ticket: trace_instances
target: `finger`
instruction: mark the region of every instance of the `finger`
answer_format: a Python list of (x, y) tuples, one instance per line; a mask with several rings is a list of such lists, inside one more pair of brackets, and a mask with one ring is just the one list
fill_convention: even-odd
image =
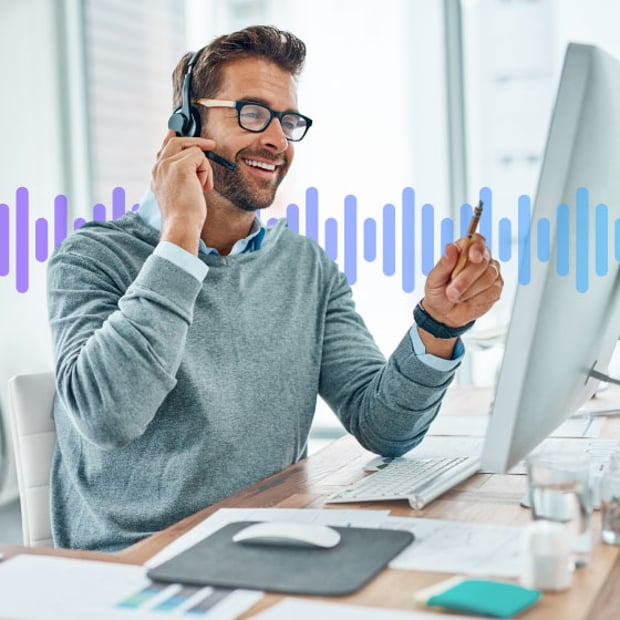
[(460, 253), (456, 265), (451, 274), (451, 279), (455, 279), (464, 269), (468, 262), (480, 263), (483, 260), (485, 244), (485, 238), (477, 232), (462, 239), (457, 240), (456, 244)]
[[(465, 292), (461, 294), (460, 302), (465, 303), (472, 300), (481, 295), (484, 295), (486, 291), (493, 289), (496, 292), (491, 296), (496, 300), (499, 296), (504, 284), (500, 269), (499, 262), (494, 259), (490, 260), (483, 274), (477, 279), (473, 283)], [(497, 294), (497, 298), (493, 296)]]
[(470, 295), (470, 290), (473, 284), (483, 277), (488, 268), (491, 258), (490, 252), (486, 246), (482, 246), (477, 242), (474, 250), (468, 250), (470, 253), (470, 258), (463, 269), (451, 281), (446, 290), (446, 295), (450, 301), (455, 303), (462, 301), (465, 295)]
[(467, 250), (467, 260), (476, 264), (484, 260), (485, 250), (488, 254), (488, 249), (486, 246), (485, 239), (482, 235), (475, 233), (472, 237)]
[(452, 243), (447, 243), (444, 253), (433, 269), (430, 272), (427, 277), (426, 284), (432, 288), (437, 288), (445, 286), (449, 282), (451, 273), (458, 259), (459, 254), (459, 250), (456, 244)]
[(212, 188), (212, 168), (202, 149), (198, 147), (190, 147), (158, 159), (153, 168), (153, 177), (183, 174), (196, 174), (200, 183), (205, 189)]
[(197, 175), (200, 183), (204, 190), (208, 191), (214, 188), (213, 176), (213, 171), (212, 167), (210, 163), (206, 157), (204, 157), (204, 161), (201, 163), (197, 169)]
[(484, 261), (490, 259), (490, 253), (487, 248), (483, 244), (479, 243), (472, 243), (469, 249), (468, 254), (468, 258), (469, 262), (476, 264)]
[(201, 151), (210, 150), (214, 150), (216, 145), (215, 141), (210, 139), (199, 137), (177, 137), (174, 135), (170, 137), (167, 135), (162, 148), (158, 154), (158, 157), (167, 157), (193, 147), (198, 147)]
[[(474, 233), (471, 238), (471, 242), (478, 242), (484, 245), (486, 244), (486, 237), (485, 237), (479, 233)], [(466, 241), (467, 237), (458, 238), (454, 243), (460, 251)]]
[(159, 158), (164, 148), (171, 139), (176, 136), (176, 134), (173, 130), (169, 130), (164, 138), (164, 139), (160, 148), (157, 153), (157, 158)]
[(478, 318), (484, 314), (500, 299), (503, 288), (503, 282), (499, 279), (495, 281), (493, 285), (464, 302), (461, 307), (464, 309), (469, 307), (472, 310), (468, 313), (473, 318)]

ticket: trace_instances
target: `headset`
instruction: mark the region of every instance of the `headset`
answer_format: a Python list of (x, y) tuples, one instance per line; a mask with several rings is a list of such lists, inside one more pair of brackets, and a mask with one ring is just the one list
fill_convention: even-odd
[[(191, 104), (190, 93), (191, 83), (193, 68), (198, 59), (205, 48), (203, 47), (192, 55), (188, 63), (183, 80), (182, 93), (182, 102), (181, 107), (177, 108), (170, 117), (168, 121), (168, 128), (174, 130), (177, 136), (186, 137), (200, 136), (201, 128), (200, 112), (197, 107)], [(237, 170), (237, 164), (222, 157), (211, 151), (204, 151), (207, 158), (233, 171)]]

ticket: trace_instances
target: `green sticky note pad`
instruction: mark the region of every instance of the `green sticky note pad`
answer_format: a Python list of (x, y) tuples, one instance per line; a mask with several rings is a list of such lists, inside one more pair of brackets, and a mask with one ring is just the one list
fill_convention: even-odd
[(431, 587), (432, 592), (431, 596), (417, 596), (417, 600), (422, 600), (426, 605), (451, 610), (486, 616), (501, 618), (510, 618), (534, 604), (541, 596), (540, 591), (525, 588), (515, 584), (485, 580), (464, 579), (456, 582), (452, 579), (444, 590)]

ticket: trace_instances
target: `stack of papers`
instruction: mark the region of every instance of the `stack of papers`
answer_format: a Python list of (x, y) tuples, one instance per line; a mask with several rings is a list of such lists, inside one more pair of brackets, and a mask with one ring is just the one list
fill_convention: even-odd
[(170, 617), (191, 616), (197, 618), (206, 617), (210, 620), (232, 620), (252, 606), (262, 596), (262, 592), (213, 588), (193, 588), (175, 584), (160, 584), (151, 582), (146, 576), (146, 569), (140, 566), (48, 556), (19, 555), (0, 564), (0, 617), (18, 620), (27, 619), (48, 620), (121, 620), (162, 620), (162, 616)]

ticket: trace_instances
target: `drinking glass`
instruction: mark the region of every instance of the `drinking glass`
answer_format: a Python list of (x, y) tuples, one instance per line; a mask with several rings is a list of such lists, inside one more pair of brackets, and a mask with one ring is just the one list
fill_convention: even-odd
[(615, 545), (620, 545), (620, 470), (611, 470), (602, 477), (600, 489), (601, 497), (602, 539), (604, 543)]
[(527, 458), (528, 492), (534, 520), (544, 520), (561, 525), (565, 531), (569, 544), (569, 559), (576, 566), (584, 566), (589, 562), (591, 546), (591, 518), (592, 508), (591, 491), (589, 482), (590, 468), (589, 459), (581, 454), (541, 452)]

